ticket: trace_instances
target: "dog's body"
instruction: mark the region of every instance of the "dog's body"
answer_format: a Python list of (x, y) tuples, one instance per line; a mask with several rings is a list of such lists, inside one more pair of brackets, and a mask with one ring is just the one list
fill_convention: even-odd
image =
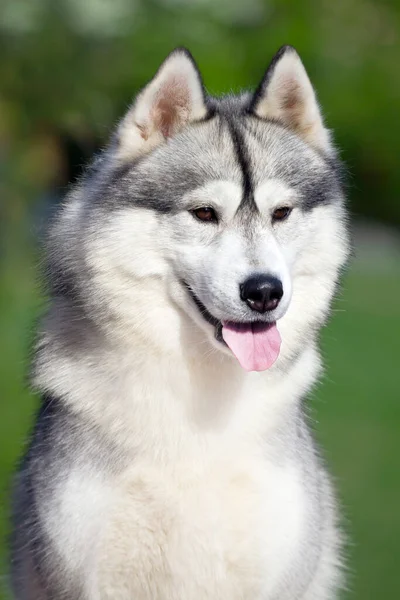
[(340, 582), (340, 538), (331, 487), (305, 423), (302, 400), (320, 374), (317, 335), (326, 318), (347, 247), (342, 194), (334, 154), (307, 76), (296, 53), (287, 47), (277, 55), (255, 95), (216, 99), (205, 98), (200, 77), (188, 53), (178, 50), (169, 57), (122, 122), (112, 144), (69, 198), (53, 227), (49, 242), (49, 278), (52, 302), (40, 330), (32, 381), (44, 399), (30, 447), (19, 474), (15, 494), (15, 527), (13, 545), (13, 584), (18, 600), (295, 600), (335, 599)]

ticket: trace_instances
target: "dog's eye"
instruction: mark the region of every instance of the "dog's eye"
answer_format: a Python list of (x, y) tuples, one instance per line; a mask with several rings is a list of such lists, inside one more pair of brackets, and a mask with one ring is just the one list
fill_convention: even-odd
[(273, 222), (278, 221), (282, 221), (286, 219), (290, 214), (292, 212), (292, 208), (290, 207), (280, 207), (276, 209), (275, 209), (273, 213), (272, 214), (272, 218)]
[(199, 220), (205, 222), (212, 222), (217, 223), (218, 219), (216, 214), (213, 208), (209, 207), (201, 207), (190, 212)]

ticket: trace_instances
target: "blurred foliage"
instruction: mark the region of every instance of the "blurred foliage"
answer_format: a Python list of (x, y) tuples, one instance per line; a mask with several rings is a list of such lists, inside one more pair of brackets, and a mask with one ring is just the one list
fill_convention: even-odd
[(218, 93), (256, 86), (275, 51), (284, 43), (290, 43), (298, 49), (317, 89), (328, 123), (335, 131), (337, 141), (349, 169), (353, 212), (400, 225), (400, 204), (397, 200), (400, 178), (397, 162), (399, 153), (400, 125), (397, 113), (400, 96), (400, 80), (397, 74), (400, 55), (398, 40), (400, 13), (398, 0), (317, 0), (313, 1), (283, 0), (105, 0), (2, 0), (0, 7), (1, 62), (0, 67), (0, 151), (4, 159), (2, 170), (12, 192), (2, 207), (10, 216), (24, 212), (28, 188), (40, 189), (53, 183), (60, 166), (58, 135), (66, 133), (86, 146), (104, 144), (110, 127), (122, 114), (134, 94), (152, 75), (168, 52), (178, 45), (188, 46), (199, 63), (209, 92)]

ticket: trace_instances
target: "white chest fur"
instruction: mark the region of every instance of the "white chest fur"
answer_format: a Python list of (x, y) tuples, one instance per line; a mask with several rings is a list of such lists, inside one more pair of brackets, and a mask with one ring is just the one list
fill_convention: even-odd
[[(64, 539), (60, 538), (61, 545), (79, 548), (86, 560), (83, 576), (89, 599), (137, 600), (268, 599), (300, 551), (300, 542), (305, 525), (305, 498), (294, 466), (279, 467), (258, 459), (251, 462), (242, 460), (212, 464), (200, 474), (193, 476), (186, 468), (169, 473), (139, 464), (113, 485), (94, 483), (87, 478), (69, 485), (63, 501), (64, 505), (73, 504), (75, 509), (67, 512), (80, 520), (74, 524), (69, 520)], [(80, 503), (80, 511), (75, 510)]]
[[(288, 426), (291, 406), (297, 401), (293, 388), (305, 390), (315, 369), (309, 369), (312, 355), (304, 353), (293, 369), (291, 379), (287, 378), (276, 389), (271, 385), (266, 395), (263, 378), (250, 376), (242, 383), (225, 376), (224, 392), (214, 397), (203, 390), (202, 410), (196, 412), (178, 400), (167, 387), (160, 389), (157, 396), (153, 390), (136, 389), (138, 379), (133, 377), (125, 387), (130, 392), (119, 397), (118, 403), (109, 401), (113, 392), (106, 387), (88, 388), (86, 407), (101, 427), (107, 428), (122, 448), (134, 443), (131, 466), (116, 478), (105, 471), (92, 472), (90, 463), (71, 469), (59, 490), (53, 507), (46, 507), (45, 521), (50, 524), (49, 533), (58, 532), (53, 541), (71, 573), (83, 582), (88, 600), (270, 600), (300, 555), (308, 520), (306, 492), (296, 462), (281, 458), (273, 442), (276, 432)], [(273, 449), (274, 458), (269, 458), (268, 449)]]

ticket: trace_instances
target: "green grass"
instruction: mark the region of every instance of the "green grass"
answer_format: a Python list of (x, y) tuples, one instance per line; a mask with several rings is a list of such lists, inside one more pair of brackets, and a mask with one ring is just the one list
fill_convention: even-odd
[[(400, 422), (399, 366), (400, 352), (400, 272), (388, 274), (354, 272), (347, 275), (342, 296), (336, 301), (334, 318), (324, 332), (322, 344), (327, 374), (311, 400), (312, 416), (329, 465), (335, 476), (344, 511), (349, 542), (350, 599), (358, 600), (397, 600), (400, 596), (399, 558), (400, 554), (400, 483), (399, 464), (400, 442), (399, 428)], [(38, 297), (34, 284), (33, 260), (28, 263), (26, 246), (3, 261), (0, 289), (0, 384), (1, 388), (0, 423), (0, 536), (3, 541), (7, 530), (7, 508), (10, 477), (29, 427), (35, 402), (24, 387), (26, 361), (33, 322), (38, 309)], [(5, 565), (6, 547), (5, 541), (0, 547), (0, 559)]]
[(319, 438), (325, 449), (325, 455), (335, 474), (345, 513), (348, 519), (350, 584), (353, 592), (348, 597), (363, 600), (394, 600), (400, 598), (399, 558), (400, 554), (400, 478), (399, 465), (400, 437), (399, 433), (400, 421), (399, 365), (400, 351), (400, 273), (380, 274), (375, 272), (371, 274), (349, 274), (345, 281), (344, 297), (335, 304), (340, 310), (324, 333), (323, 346), (327, 373), (322, 386), (316, 391), (312, 412), (318, 421)]

